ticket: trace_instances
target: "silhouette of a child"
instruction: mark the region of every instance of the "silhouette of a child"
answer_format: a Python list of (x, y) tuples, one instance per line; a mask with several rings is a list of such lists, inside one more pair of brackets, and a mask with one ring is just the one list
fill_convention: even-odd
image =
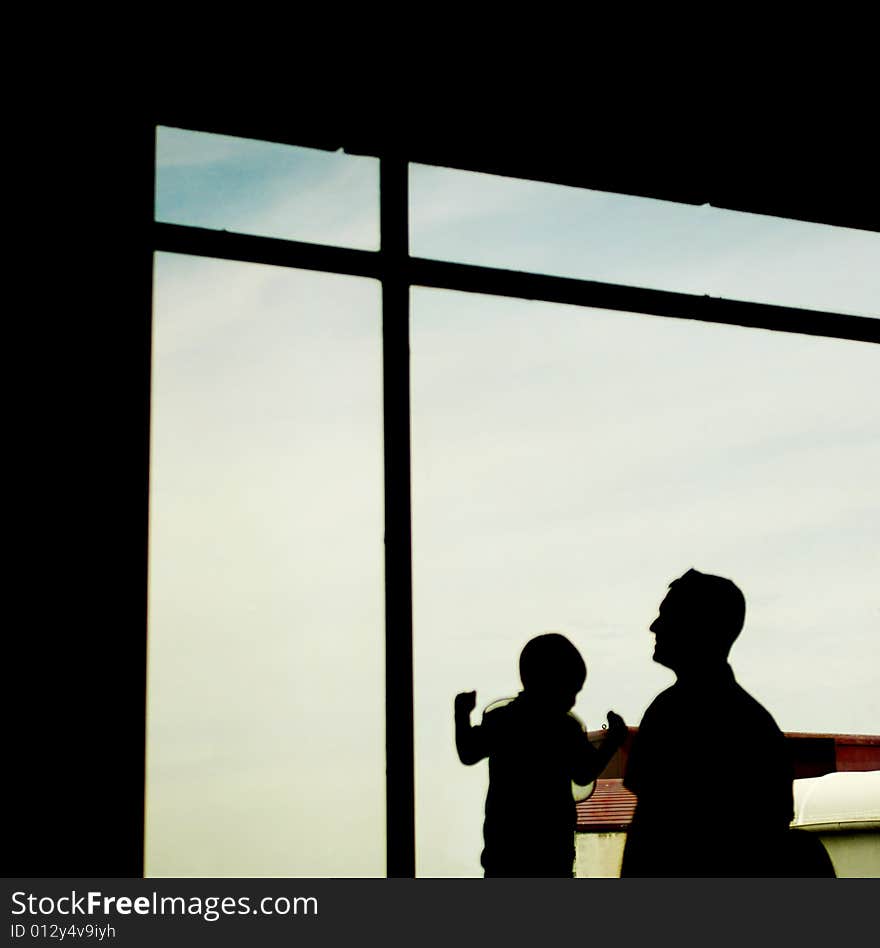
[(588, 785), (598, 777), (628, 735), (624, 720), (612, 711), (608, 711), (608, 734), (597, 749), (590, 742), (582, 725), (570, 711), (586, 679), (586, 666), (575, 646), (562, 635), (550, 633), (531, 639), (522, 650), (519, 665), (523, 689), (515, 698), (487, 707), (479, 726), (470, 725), (470, 712), (476, 707), (476, 691), (461, 693), (455, 699), (456, 748), (463, 764), (471, 764), (489, 758), (489, 786), (485, 807), (483, 865), (486, 877), (572, 877), (574, 867), (576, 810), (572, 784)]

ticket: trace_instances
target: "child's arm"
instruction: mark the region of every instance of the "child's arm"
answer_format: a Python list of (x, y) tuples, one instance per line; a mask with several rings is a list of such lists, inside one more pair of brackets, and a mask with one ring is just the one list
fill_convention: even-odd
[(462, 763), (469, 765), (477, 762), (488, 755), (488, 749), (480, 726), (470, 726), (470, 712), (476, 707), (476, 691), (458, 694), (455, 699), (455, 736), (457, 752)]
[(597, 779), (607, 766), (613, 756), (626, 739), (628, 730), (623, 718), (609, 710), (607, 717), (609, 727), (607, 734), (598, 747), (594, 748), (584, 733), (585, 747), (586, 754), (578, 755), (575, 770), (572, 776), (573, 780), (580, 785), (586, 785)]

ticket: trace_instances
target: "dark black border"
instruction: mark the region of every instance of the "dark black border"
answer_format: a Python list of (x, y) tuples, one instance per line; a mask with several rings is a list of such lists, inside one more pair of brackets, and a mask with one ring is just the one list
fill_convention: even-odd
[[(167, 114), (168, 104), (119, 98), (98, 111), (61, 114), (44, 130), (43, 149), (29, 168), (38, 209), (33, 226), (16, 235), (28, 295), (11, 316), (9, 358), (21, 362), (25, 429), (17, 458), (22, 487), (11, 503), (25, 522), (14, 553), (17, 570), (13, 596), (23, 607), (12, 625), (9, 676), (14, 711), (11, 762), (16, 800), (13, 812), (20, 839), (6, 848), (4, 874), (19, 877), (135, 877), (141, 874), (143, 802), (149, 379), (152, 185), (152, 127)], [(873, 184), (845, 154), (834, 161), (796, 141), (783, 145), (784, 154), (803, 173), (800, 212), (806, 219), (855, 222), (878, 229), (865, 198)], [(438, 152), (426, 151), (442, 140), (480, 166), (484, 156), (516, 153), (523, 164), (554, 152), (563, 155), (566, 139), (548, 136), (529, 147), (510, 148), (529, 134), (520, 127), (509, 137), (474, 131), (481, 116), (459, 113), (456, 127), (442, 126), (426, 139), (416, 122), (410, 133), (424, 159)], [(691, 138), (680, 138), (646, 168), (621, 159), (616, 172), (647, 182), (641, 192), (671, 194), (694, 174), (699, 181), (699, 123)], [(712, 149), (713, 180), (734, 182), (738, 194), (766, 195), (773, 187), (764, 167), (741, 164), (741, 149)], [(400, 124), (363, 111), (350, 121), (351, 131), (402, 155)], [(603, 153), (606, 169), (632, 140), (631, 122), (617, 130), (612, 123), (591, 128), (593, 146), (601, 140), (618, 142)], [(345, 113), (323, 114), (314, 109), (300, 119), (321, 141), (347, 121)], [(188, 124), (214, 126), (222, 106), (203, 107), (204, 123), (177, 105)], [(402, 415), (390, 424), (400, 446), (409, 442)], [(513, 169), (496, 158), (491, 170)], [(706, 193), (698, 189), (687, 193), (696, 201)]]

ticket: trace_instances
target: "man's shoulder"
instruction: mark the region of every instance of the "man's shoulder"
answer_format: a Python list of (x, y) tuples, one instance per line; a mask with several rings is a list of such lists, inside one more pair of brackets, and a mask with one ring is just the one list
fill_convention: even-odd
[(741, 716), (748, 720), (750, 726), (761, 728), (768, 732), (782, 736), (782, 732), (772, 715), (760, 701), (747, 691), (737, 682), (734, 693), (738, 711)]
[(634, 739), (634, 743), (630, 753), (648, 752), (649, 747), (661, 744), (669, 735), (670, 730), (680, 725), (686, 711), (681, 702), (681, 695), (674, 684), (657, 695), (651, 702), (641, 717)]
[(643, 714), (641, 724), (654, 719), (661, 718), (667, 714), (675, 711), (684, 699), (682, 691), (679, 685), (675, 683), (662, 691), (653, 699)]

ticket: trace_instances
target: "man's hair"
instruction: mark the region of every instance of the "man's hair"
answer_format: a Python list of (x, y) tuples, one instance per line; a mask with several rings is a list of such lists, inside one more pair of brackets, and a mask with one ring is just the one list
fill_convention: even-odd
[(745, 601), (743, 593), (731, 580), (718, 576), (691, 569), (670, 584), (669, 588), (686, 598), (688, 611), (700, 624), (704, 630), (710, 629), (718, 634), (717, 644), (728, 652), (743, 627), (745, 615)]
[(526, 688), (538, 688), (550, 686), (563, 686), (569, 683), (581, 688), (586, 678), (586, 666), (582, 657), (576, 647), (564, 636), (558, 633), (546, 633), (531, 639), (522, 650), (519, 661), (519, 669), (522, 682)]

